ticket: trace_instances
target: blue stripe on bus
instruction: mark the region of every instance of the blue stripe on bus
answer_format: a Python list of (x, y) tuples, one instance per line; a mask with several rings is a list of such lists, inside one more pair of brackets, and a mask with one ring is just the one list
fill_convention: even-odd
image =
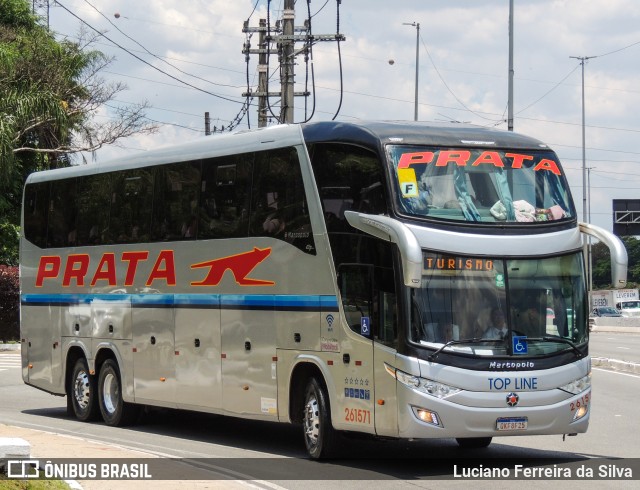
[(22, 305), (37, 306), (64, 306), (87, 305), (104, 302), (111, 302), (130, 303), (132, 307), (147, 308), (161, 308), (165, 307), (186, 308), (209, 308), (307, 311), (338, 311), (338, 304), (336, 296), (307, 295), (240, 295), (232, 294), (226, 295), (212, 294), (60, 294), (22, 294), (21, 299)]

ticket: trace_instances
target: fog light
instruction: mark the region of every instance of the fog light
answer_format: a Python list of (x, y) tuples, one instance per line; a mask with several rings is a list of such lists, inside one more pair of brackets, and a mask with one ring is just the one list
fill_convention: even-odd
[(420, 421), (427, 423), (431, 425), (442, 427), (437, 413), (423, 408), (412, 407), (415, 415)]
[(574, 421), (576, 421), (582, 418), (587, 414), (588, 410), (588, 406), (587, 405), (583, 405), (577, 409), (574, 415), (573, 420)]

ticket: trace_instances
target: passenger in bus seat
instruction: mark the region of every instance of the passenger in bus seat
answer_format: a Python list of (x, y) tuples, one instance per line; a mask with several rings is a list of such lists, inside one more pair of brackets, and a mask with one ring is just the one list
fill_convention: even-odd
[(196, 216), (192, 215), (187, 222), (183, 223), (181, 232), (183, 238), (195, 238), (197, 230), (197, 221)]
[(277, 210), (276, 211), (268, 215), (263, 224), (263, 230), (268, 234), (273, 236), (277, 236), (283, 233), (285, 228), (285, 221)]
[[(514, 329), (525, 335), (532, 336), (540, 336), (543, 325), (538, 302), (534, 301), (533, 302), (525, 304), (524, 308), (522, 308), (518, 314), (518, 321)], [(546, 324), (546, 316), (544, 319)]]

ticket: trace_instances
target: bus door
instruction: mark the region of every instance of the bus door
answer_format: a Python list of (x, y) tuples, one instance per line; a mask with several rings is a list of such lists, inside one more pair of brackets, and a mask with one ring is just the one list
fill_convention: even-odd
[(385, 372), (384, 363), (395, 365), (397, 334), (397, 312), (392, 269), (376, 267), (371, 264), (340, 264), (339, 269), (339, 280), (344, 312), (351, 330), (361, 335), (366, 342), (353, 343), (353, 352), (344, 351), (350, 357), (351, 365), (344, 364), (347, 371), (344, 375), (345, 421), (365, 426), (369, 426), (368, 432), (384, 435), (397, 435), (397, 416), (395, 379)]

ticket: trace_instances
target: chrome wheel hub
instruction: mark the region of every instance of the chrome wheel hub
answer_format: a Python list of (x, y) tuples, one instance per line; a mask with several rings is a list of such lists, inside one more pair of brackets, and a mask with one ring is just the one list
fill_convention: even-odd
[(78, 373), (74, 382), (74, 396), (77, 403), (80, 408), (84, 410), (88, 407), (90, 399), (90, 386), (88, 374), (84, 370)]
[(305, 405), (304, 422), (304, 429), (306, 438), (310, 445), (316, 445), (318, 441), (320, 430), (320, 421), (319, 406), (316, 397), (310, 397)]
[(118, 384), (113, 374), (109, 374), (105, 376), (103, 385), (102, 389), (103, 401), (103, 407), (108, 413), (113, 414), (116, 410), (119, 393)]

